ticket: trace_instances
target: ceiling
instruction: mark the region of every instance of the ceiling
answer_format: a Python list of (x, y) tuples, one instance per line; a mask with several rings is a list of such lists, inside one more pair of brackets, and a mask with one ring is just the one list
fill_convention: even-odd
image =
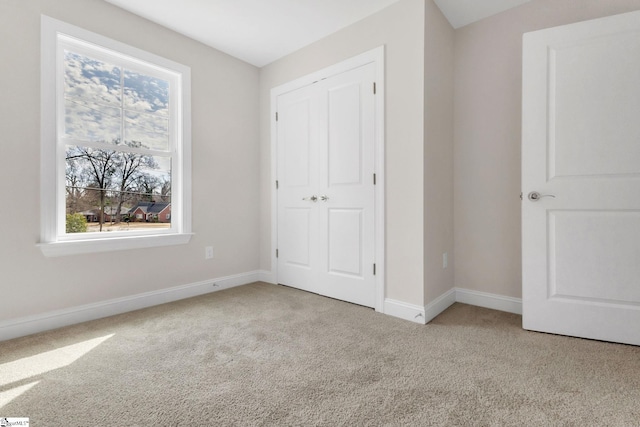
[[(358, 21), (400, 0), (165, 0), (105, 0), (110, 3), (206, 44), (256, 66), (261, 67)], [(434, 0), (455, 29), (531, 0)]]
[(452, 26), (456, 29), (525, 3), (532, 0), (434, 0), (443, 13), (447, 18)]

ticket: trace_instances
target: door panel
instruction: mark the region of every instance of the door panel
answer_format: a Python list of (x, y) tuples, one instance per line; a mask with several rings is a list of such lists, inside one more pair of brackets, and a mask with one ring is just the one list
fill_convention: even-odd
[[(523, 71), (522, 212), (523, 262), (523, 327), (532, 330), (640, 345), (640, 286), (640, 125), (640, 11), (627, 14), (525, 34)], [(532, 201), (527, 196), (534, 191), (544, 196)]]
[(328, 127), (329, 131), (328, 140), (328, 160), (329, 172), (328, 177), (329, 185), (352, 184), (361, 184), (362, 180), (363, 167), (362, 163), (363, 159), (362, 146), (363, 141), (361, 111), (362, 113), (361, 96), (361, 86), (359, 82), (352, 82), (346, 85), (339, 85), (328, 90)]
[(307, 97), (287, 105), (283, 100), (282, 115), (288, 118), (283, 124), (280, 129), (282, 135), (280, 140), (283, 151), (282, 158), (284, 162), (283, 170), (285, 174), (283, 182), (292, 187), (299, 186), (308, 188), (311, 185), (310, 170), (311, 138), (311, 99)]
[[(549, 241), (550, 245), (550, 296), (621, 304), (635, 305), (640, 303), (640, 287), (638, 283), (640, 270), (640, 212), (584, 211), (558, 211), (550, 213)], [(627, 250), (620, 251), (620, 246)]]
[[(555, 159), (553, 176), (583, 176), (640, 173), (640, 164), (636, 161), (640, 156), (640, 121), (637, 116), (640, 106), (640, 84), (629, 84), (638, 80), (640, 73), (640, 62), (631, 58), (640, 58), (640, 38), (637, 33), (612, 35), (585, 41), (581, 40), (558, 47), (552, 47), (550, 53), (550, 81), (551, 143), (551, 156)], [(579, 105), (579, 114), (575, 113)], [(605, 146), (601, 141), (608, 141)]]
[(329, 261), (328, 270), (329, 274), (347, 275), (362, 278), (363, 264), (362, 266), (364, 248), (363, 245), (363, 213), (361, 209), (328, 209), (329, 250), (328, 255)]
[(311, 221), (312, 211), (308, 208), (286, 208), (284, 218), (289, 232), (285, 236), (283, 240), (283, 246), (287, 250), (283, 252), (288, 256), (284, 257), (285, 261), (288, 265), (301, 267), (309, 269), (311, 267), (310, 252), (310, 243), (312, 239), (311, 233), (312, 227)]
[[(375, 76), (375, 64), (370, 63), (278, 97), (278, 177), (280, 185), (278, 192), (278, 279), (280, 283), (339, 299), (371, 307), (375, 307), (375, 279), (373, 271), (375, 260), (375, 203), (373, 178), (375, 157), (375, 96), (372, 89)], [(299, 218), (294, 219), (301, 208), (308, 210), (308, 225)], [(306, 250), (309, 255), (308, 263), (303, 256), (293, 252)], [(309, 175), (308, 186), (303, 178)], [(301, 200), (313, 196), (316, 200)], [(290, 120), (300, 121), (291, 125)]]

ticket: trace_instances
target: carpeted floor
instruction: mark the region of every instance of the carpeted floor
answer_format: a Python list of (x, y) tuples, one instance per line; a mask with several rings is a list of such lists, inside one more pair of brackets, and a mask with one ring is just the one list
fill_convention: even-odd
[(292, 289), (258, 283), (45, 333), (0, 343), (0, 406), (0, 417), (30, 417), (31, 426), (263, 426), (269, 425), (380, 426), (640, 426), (640, 347), (628, 346), (522, 331), (520, 316), (455, 303), (426, 327), (379, 314), (372, 310)]

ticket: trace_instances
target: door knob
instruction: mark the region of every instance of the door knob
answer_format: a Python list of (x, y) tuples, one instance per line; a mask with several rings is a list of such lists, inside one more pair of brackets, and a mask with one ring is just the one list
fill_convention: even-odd
[(312, 196), (303, 198), (302, 200), (305, 201), (309, 201), (316, 202), (318, 200), (317, 196), (313, 195)]
[(544, 195), (539, 193), (535, 191), (533, 191), (528, 194), (528, 199), (535, 202), (544, 197), (549, 197), (554, 198), (557, 196), (549, 194)]
[(329, 197), (325, 195), (322, 195), (318, 198), (322, 201), (326, 201), (330, 198)]

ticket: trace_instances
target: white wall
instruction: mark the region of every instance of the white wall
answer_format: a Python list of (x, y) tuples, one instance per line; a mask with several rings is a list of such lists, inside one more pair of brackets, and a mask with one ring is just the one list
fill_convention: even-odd
[[(0, 210), (0, 322), (138, 294), (251, 271), (259, 269), (258, 236), (259, 189), (258, 100), (258, 69), (99, 0), (1, 0), (0, 5), (0, 81), (2, 85), (2, 101), (0, 105), (0, 192), (3, 206)], [(195, 235), (189, 244), (152, 249), (52, 258), (45, 258), (36, 246), (39, 236), (40, 23), (40, 13), (87, 29), (190, 66), (192, 74), (193, 228)], [(215, 260), (204, 260), (205, 245), (214, 245)]]
[(459, 29), (455, 33), (455, 56), (454, 187), (455, 283), (457, 287), (521, 298), (520, 180), (521, 102), (521, 83), (522, 35), (526, 32), (640, 9), (640, 0), (534, 0), (521, 6)]
[(260, 117), (261, 221), (260, 265), (262, 270), (271, 270), (271, 226), (270, 93), (272, 88), (382, 45), (386, 46), (386, 258), (387, 298), (418, 305), (423, 305), (424, 267), (423, 227), (424, 199), (423, 170), (424, 138), (424, 0), (402, 0), (388, 8), (269, 65), (260, 70)]
[[(424, 305), (428, 304), (454, 287), (453, 249), (453, 90), (454, 30), (432, 0), (426, 0), (425, 5), (425, 79), (424, 160), (424, 273), (425, 286)], [(443, 252), (448, 254), (448, 267), (443, 269)]]

